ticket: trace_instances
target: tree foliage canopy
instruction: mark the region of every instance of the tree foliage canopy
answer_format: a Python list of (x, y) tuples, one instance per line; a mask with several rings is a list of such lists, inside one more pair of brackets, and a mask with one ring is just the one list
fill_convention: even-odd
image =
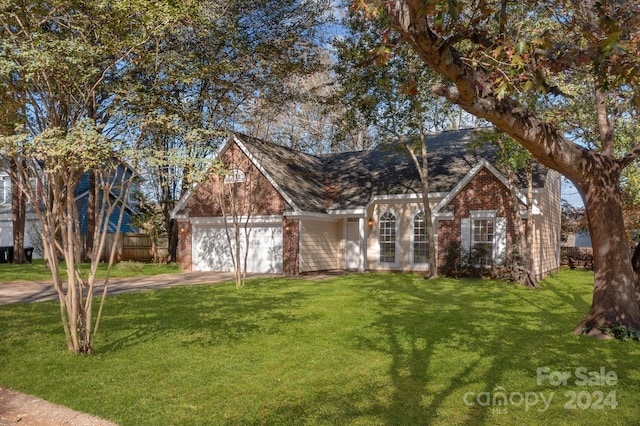
[(522, 1), (500, 0), (452, 0), (442, 1), (400, 0), (367, 2), (356, 0), (353, 7), (369, 19), (388, 18), (389, 25), (382, 37), (378, 55), (387, 55), (405, 42), (411, 45), (425, 65), (442, 76), (445, 81), (432, 87), (433, 92), (470, 113), (494, 124), (524, 147), (543, 164), (562, 173), (576, 185), (584, 200), (594, 249), (595, 281), (593, 302), (590, 312), (574, 331), (599, 333), (605, 327), (625, 326), (640, 329), (640, 289), (633, 271), (624, 226), (621, 186), (630, 180), (623, 175), (639, 163), (640, 145), (634, 133), (639, 124), (640, 40), (640, 3), (636, 1), (591, 0), (582, 2), (567, 0)]
[[(132, 180), (117, 170), (124, 158), (140, 171), (142, 160), (157, 179), (159, 200), (171, 202), (179, 197), (182, 190), (197, 178), (193, 172), (206, 167), (196, 160), (208, 159), (217, 145), (210, 140), (241, 123), (253, 97), (266, 97), (276, 102), (292, 94), (280, 89), (289, 75), (307, 73), (319, 63), (311, 46), (319, 42), (318, 31), (327, 2), (322, 0), (197, 1), (161, 2), (148, 0), (120, 1), (40, 0), (20, 1), (0, 0), (0, 155), (11, 158), (13, 181), (20, 181), (43, 225), (43, 242), (61, 304), (69, 350), (89, 353), (93, 344), (92, 301), (95, 267), (89, 277), (83, 277), (75, 266), (80, 260), (79, 218), (75, 191), (83, 174), (87, 171), (105, 195), (119, 184), (117, 202), (122, 204)], [(103, 220), (111, 216), (111, 197), (100, 197), (90, 184), (93, 199), (110, 205), (87, 216)], [(65, 259), (68, 281), (64, 287), (57, 260)], [(27, 183), (35, 179), (39, 183), (33, 187)]]

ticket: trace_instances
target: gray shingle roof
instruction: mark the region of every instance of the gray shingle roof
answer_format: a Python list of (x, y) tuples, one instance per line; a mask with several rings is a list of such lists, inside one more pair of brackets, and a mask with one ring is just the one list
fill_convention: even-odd
[[(265, 141), (236, 134), (239, 139), (282, 190), (295, 204), (302, 211), (325, 213), (329, 210), (348, 210), (362, 208), (376, 195), (421, 193), (419, 175), (409, 154), (404, 150), (394, 146), (381, 147), (373, 150), (328, 154), (316, 156), (297, 151)], [(427, 138), (430, 185), (430, 192), (448, 192), (483, 158), (495, 165), (497, 148), (485, 143), (481, 148), (468, 148), (469, 143), (473, 141), (475, 129), (465, 130), (449, 131), (431, 135)], [(546, 171), (542, 167), (535, 167), (534, 186), (543, 187)]]
[(323, 167), (322, 160), (316, 156), (308, 154), (269, 142), (239, 134), (234, 135), (239, 139), (265, 171), (295, 204), (297, 208), (303, 211), (320, 212), (327, 210), (323, 207)]

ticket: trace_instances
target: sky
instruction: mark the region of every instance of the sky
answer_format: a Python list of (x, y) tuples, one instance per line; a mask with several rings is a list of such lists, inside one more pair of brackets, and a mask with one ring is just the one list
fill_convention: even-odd
[(570, 204), (576, 207), (582, 207), (584, 204), (580, 195), (577, 189), (573, 184), (566, 179), (562, 177), (562, 186), (561, 193), (562, 199), (566, 200)]

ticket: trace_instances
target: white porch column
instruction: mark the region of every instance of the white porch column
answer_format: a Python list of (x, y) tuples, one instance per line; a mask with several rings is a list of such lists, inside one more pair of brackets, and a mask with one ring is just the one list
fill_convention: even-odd
[(366, 235), (366, 224), (365, 217), (360, 217), (359, 220), (359, 263), (358, 272), (365, 272), (367, 268), (367, 256), (366, 245), (367, 247), (366, 240), (367, 242)]

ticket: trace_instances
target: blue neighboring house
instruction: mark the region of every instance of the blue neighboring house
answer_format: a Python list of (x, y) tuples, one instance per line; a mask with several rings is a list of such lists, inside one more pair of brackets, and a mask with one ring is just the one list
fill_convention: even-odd
[[(11, 203), (11, 182), (9, 174), (3, 168), (0, 162), (0, 247), (13, 246), (13, 235)], [(75, 191), (78, 208), (81, 234), (86, 235), (88, 223), (89, 173), (85, 173)], [(38, 248), (42, 245), (39, 241), (40, 225), (35, 214), (28, 205), (25, 229), (25, 247), (35, 247), (33, 258), (42, 258), (43, 254)], [(124, 214), (120, 233), (138, 233), (138, 229), (131, 225), (131, 218), (136, 213), (137, 202), (130, 195), (126, 201)], [(109, 219), (108, 232), (111, 233), (115, 232), (120, 212), (120, 208), (116, 208)], [(129, 166), (121, 161), (116, 178), (121, 178), (124, 172), (127, 179), (136, 172)], [(137, 189), (141, 180), (136, 176), (131, 192), (132, 195)], [(112, 200), (116, 198), (118, 194), (115, 190), (108, 194)]]
[(578, 230), (575, 234), (575, 247), (590, 248), (592, 247), (592, 244), (590, 234), (588, 230)]
[[(134, 181), (127, 200), (126, 201), (124, 214), (120, 232), (125, 233), (135, 233), (139, 232), (138, 228), (131, 226), (131, 219), (137, 209), (137, 203), (133, 196), (139, 187), (140, 179), (132, 168), (120, 161), (117, 175), (115, 179), (122, 180), (122, 174), (125, 173), (125, 180), (128, 181), (133, 174), (134, 176)], [(87, 172), (82, 175), (74, 193), (76, 198), (79, 214), (79, 218), (81, 234), (86, 235), (88, 226), (88, 208), (90, 181), (90, 173)], [(108, 233), (115, 233), (120, 213), (120, 208), (116, 207), (109, 219), (108, 226)], [(113, 202), (120, 194), (117, 189), (113, 189), (108, 195)], [(101, 192), (100, 197), (105, 196)]]

